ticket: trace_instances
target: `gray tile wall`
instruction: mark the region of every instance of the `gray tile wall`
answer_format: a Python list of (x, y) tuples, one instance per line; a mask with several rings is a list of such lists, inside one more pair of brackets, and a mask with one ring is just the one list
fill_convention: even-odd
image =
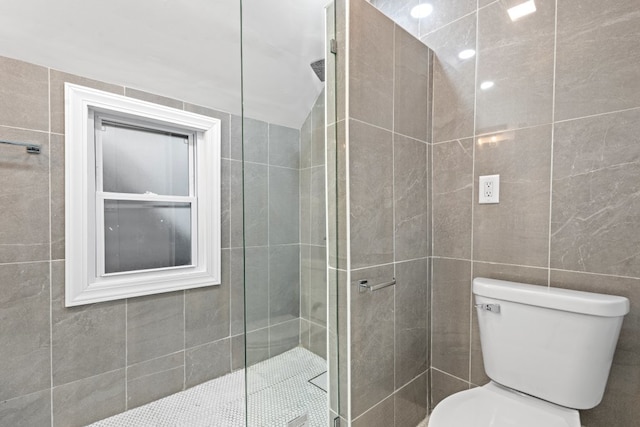
[[(593, 1), (571, 0), (536, 0), (537, 13), (512, 23), (505, 10), (516, 2), (483, 0), (432, 1), (434, 13), (414, 25), (406, 13), (415, 0), (370, 0), (393, 19), (408, 28), (435, 52), (433, 103), (433, 193), (432, 406), (454, 392), (488, 382), (480, 353), (476, 315), (471, 308), (470, 285), (472, 276), (483, 276), (627, 296), (631, 301), (631, 313), (626, 317), (603, 402), (593, 410), (581, 412), (583, 426), (635, 425), (639, 416), (640, 385), (631, 379), (640, 376), (640, 352), (638, 348), (640, 305), (640, 260), (636, 251), (640, 240), (637, 194), (640, 171), (639, 145), (640, 100), (639, 65), (640, 16), (635, 0), (625, 0), (604, 4)], [(477, 205), (477, 177), (486, 174), (501, 174), (500, 205)], [(477, 51), (476, 57), (462, 61), (456, 54), (468, 47)], [(494, 88), (484, 91), (478, 86), (487, 79), (496, 82)], [(491, 144), (492, 135), (500, 141)]]
[[(237, 169), (232, 180), (241, 183), (242, 138), (244, 134), (244, 210), (246, 255), (246, 296), (239, 292), (232, 299), (232, 313), (234, 305), (241, 307), (243, 296), (247, 305), (247, 334), (246, 338), (247, 360), (251, 365), (300, 345), (301, 289), (301, 275), (300, 214), (301, 204), (300, 181), (306, 177), (301, 169), (300, 151), (301, 131), (252, 119), (245, 119), (244, 128), (240, 117), (231, 116), (231, 155)], [(237, 244), (239, 249), (232, 251), (232, 268), (242, 271), (242, 233), (234, 236), (232, 228), (231, 244)], [(237, 200), (239, 221), (242, 221), (242, 189), (238, 194), (232, 193), (232, 204)], [(242, 333), (242, 316), (231, 320), (237, 332)]]
[[(29, 155), (21, 148), (0, 145), (0, 210), (3, 214), (0, 231), (0, 362), (0, 425), (23, 426), (81, 426), (228, 373), (244, 366), (244, 310), (242, 248), (242, 183), (240, 117), (129, 88), (96, 81), (8, 58), (0, 58), (0, 138), (42, 144), (41, 155)], [(222, 286), (218, 286), (76, 307), (64, 308), (64, 82), (71, 82), (219, 118), (222, 122)], [(276, 354), (298, 345), (299, 324), (298, 155), (298, 131), (248, 119), (246, 131), (249, 137), (247, 149), (255, 163), (247, 163), (247, 178), (263, 184), (252, 189), (263, 213), (248, 217), (249, 234), (262, 269), (254, 276), (265, 293), (260, 296), (264, 309), (250, 319), (261, 328), (249, 336), (265, 335), (264, 346), (255, 351)], [(293, 229), (269, 234), (269, 229), (276, 230), (293, 223)], [(260, 354), (249, 353), (251, 361), (261, 360)], [(269, 270), (273, 273), (269, 283), (265, 282)]]
[[(430, 228), (428, 193), (430, 153), (429, 91), (431, 52), (404, 28), (411, 23), (396, 24), (364, 0), (350, 0), (348, 30), (349, 89), (346, 121), (337, 124), (348, 128), (343, 141), (338, 131), (339, 149), (345, 144), (348, 156), (349, 224), (350, 283), (340, 283), (350, 294), (351, 355), (350, 362), (351, 384), (350, 419), (353, 426), (413, 426), (423, 420), (427, 414), (428, 374), (428, 315)], [(374, 292), (358, 293), (357, 279), (366, 279), (373, 285), (394, 279), (398, 284)]]

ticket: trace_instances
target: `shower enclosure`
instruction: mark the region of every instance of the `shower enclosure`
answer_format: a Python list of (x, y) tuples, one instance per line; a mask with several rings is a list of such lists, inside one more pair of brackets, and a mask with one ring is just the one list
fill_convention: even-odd
[[(327, 267), (337, 254), (335, 106), (334, 9), (323, 0), (266, 2), (258, 0), (171, 2), (115, 0), (98, 12), (92, 3), (73, 0), (62, 2), (27, 0), (5, 6), (0, 21), (0, 134), (0, 168), (0, 283), (0, 425), (22, 426), (217, 425), (241, 426), (328, 425), (339, 410), (337, 269)], [(70, 218), (65, 182), (83, 183), (99, 177), (98, 162), (89, 161), (86, 175), (73, 177), (67, 169), (69, 155), (85, 152), (68, 145), (65, 87), (67, 83), (128, 106), (133, 99), (152, 110), (179, 112), (175, 117), (205, 116), (220, 132), (209, 141), (220, 142), (220, 187), (213, 190), (220, 203), (219, 244), (220, 282), (154, 293), (147, 291), (70, 307), (65, 304), (65, 271), (74, 268), (69, 258), (65, 220)], [(122, 200), (156, 200), (146, 210), (113, 209), (109, 191), (85, 191), (89, 202), (108, 219), (102, 227), (87, 221), (87, 240), (107, 241), (109, 257), (132, 265), (125, 273), (139, 278), (151, 270), (190, 268), (197, 256), (183, 257), (182, 248), (198, 249), (195, 231), (219, 231), (204, 211), (188, 216), (191, 244), (179, 245), (181, 231), (170, 224), (178, 195), (155, 190), (136, 174), (128, 174), (137, 185), (118, 190)], [(136, 143), (140, 134), (171, 136), (174, 149), (186, 154), (183, 172), (194, 176), (205, 169), (198, 159), (199, 128), (173, 127), (157, 117), (139, 121), (102, 105), (91, 111), (112, 117), (127, 148), (111, 156), (117, 171), (165, 174), (175, 156)], [(98, 141), (114, 132), (109, 121), (100, 126), (85, 125), (78, 134), (86, 147), (103, 147)], [(93, 259), (106, 275), (123, 273), (104, 261), (96, 242)], [(189, 178), (188, 202), (195, 206), (198, 182)], [(103, 239), (118, 232), (118, 240)]]

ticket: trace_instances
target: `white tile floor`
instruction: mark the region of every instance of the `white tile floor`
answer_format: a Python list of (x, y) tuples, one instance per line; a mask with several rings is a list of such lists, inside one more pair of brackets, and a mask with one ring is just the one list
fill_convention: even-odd
[[(327, 411), (327, 394), (308, 381), (327, 369), (325, 360), (302, 348), (296, 348), (285, 353), (250, 367), (248, 375), (248, 406), (249, 426), (272, 427), (283, 427), (291, 420), (307, 412), (310, 427), (324, 427), (328, 426)], [(244, 369), (167, 397), (92, 424), (91, 427), (243, 427), (245, 423), (245, 401), (244, 396), (245, 386)]]

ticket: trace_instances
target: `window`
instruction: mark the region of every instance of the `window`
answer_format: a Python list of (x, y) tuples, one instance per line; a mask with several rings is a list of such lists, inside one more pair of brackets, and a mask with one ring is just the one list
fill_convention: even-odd
[(65, 148), (66, 190), (66, 305), (71, 306), (211, 285), (220, 284), (220, 120), (70, 84), (66, 84), (66, 137)]

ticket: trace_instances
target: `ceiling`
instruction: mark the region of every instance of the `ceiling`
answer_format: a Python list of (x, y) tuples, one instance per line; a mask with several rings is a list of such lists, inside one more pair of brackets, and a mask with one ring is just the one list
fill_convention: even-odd
[[(0, 55), (14, 58), (95, 79), (138, 89), (237, 114), (241, 113), (240, 0), (111, 0), (107, 2), (92, 0), (0, 0)], [(243, 32), (244, 111), (246, 116), (282, 125), (300, 128), (322, 88), (309, 63), (324, 57), (324, 6), (329, 0), (242, 0)]]

